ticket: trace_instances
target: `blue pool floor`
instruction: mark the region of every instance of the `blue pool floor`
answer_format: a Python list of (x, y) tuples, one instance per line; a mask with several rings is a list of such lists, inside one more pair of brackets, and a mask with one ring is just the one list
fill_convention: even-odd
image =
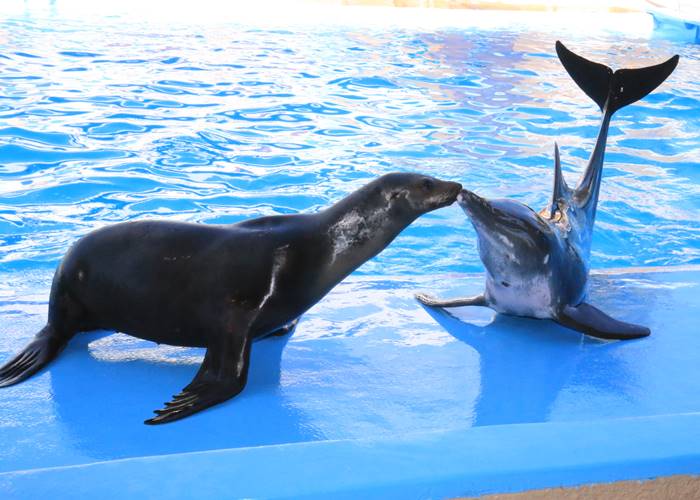
[[(76, 338), (50, 368), (28, 382), (0, 391), (0, 492), (3, 497), (71, 496), (77, 492), (110, 496), (125, 492), (172, 497), (187, 491), (213, 495), (283, 497), (320, 496), (443, 497), (700, 472), (700, 327), (700, 267), (615, 271), (593, 275), (590, 301), (618, 318), (650, 326), (652, 337), (628, 342), (602, 342), (545, 321), (500, 316), (481, 308), (454, 309), (451, 314), (422, 308), (411, 296), (419, 290), (454, 296), (479, 291), (482, 279), (479, 275), (392, 278), (350, 277), (305, 315), (292, 337), (260, 341), (254, 347), (249, 385), (241, 396), (183, 421), (153, 428), (141, 422), (192, 378), (202, 357), (202, 350), (159, 346), (122, 335), (92, 333)], [(0, 287), (1, 361), (20, 348), (43, 322), (51, 272), (5, 274)]]

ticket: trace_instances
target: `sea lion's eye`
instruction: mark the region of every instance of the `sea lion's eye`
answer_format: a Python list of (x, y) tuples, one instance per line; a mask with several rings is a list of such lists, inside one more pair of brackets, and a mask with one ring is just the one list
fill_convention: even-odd
[(422, 182), (422, 188), (426, 191), (431, 191), (434, 187), (434, 182), (430, 179), (424, 179)]

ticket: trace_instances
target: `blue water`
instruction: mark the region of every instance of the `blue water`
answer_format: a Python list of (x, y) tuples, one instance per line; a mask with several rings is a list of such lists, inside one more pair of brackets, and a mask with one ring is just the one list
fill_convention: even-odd
[[(0, 270), (55, 266), (68, 246), (87, 231), (112, 223), (149, 217), (212, 223), (229, 223), (263, 215), (311, 212), (327, 206), (374, 177), (392, 171), (416, 171), (459, 182), (487, 197), (513, 197), (541, 209), (551, 190), (553, 143), (559, 141), (568, 182), (574, 185), (592, 149), (600, 111), (569, 79), (552, 52), (557, 37), (587, 56), (614, 66), (642, 66), (679, 52), (682, 61), (670, 80), (647, 99), (619, 112), (613, 120), (592, 255), (592, 268), (700, 263), (700, 173), (697, 162), (700, 145), (700, 69), (697, 47), (606, 31), (589, 36), (558, 30), (539, 31), (536, 24), (515, 23), (499, 30), (440, 28), (427, 32), (416, 29), (355, 26), (267, 28), (230, 24), (155, 24), (135, 19), (63, 17), (59, 14), (15, 14), (0, 22), (0, 243)], [(382, 254), (356, 271), (361, 274), (432, 274), (481, 270), (472, 228), (456, 205), (421, 218)]]

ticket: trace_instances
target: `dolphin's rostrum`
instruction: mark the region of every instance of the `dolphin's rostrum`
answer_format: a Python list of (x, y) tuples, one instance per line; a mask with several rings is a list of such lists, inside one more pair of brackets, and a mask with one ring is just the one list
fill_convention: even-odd
[(591, 239), (600, 187), (608, 129), (611, 117), (617, 110), (642, 98), (659, 86), (674, 70), (679, 60), (677, 55), (658, 65), (637, 69), (622, 69), (614, 72), (607, 66), (589, 61), (568, 50), (561, 42), (556, 42), (556, 51), (563, 66), (581, 89), (598, 104), (603, 114), (602, 121), (595, 146), (583, 176), (575, 190), (568, 187), (562, 174), (558, 148), (555, 143), (555, 168), (553, 193), (550, 204), (538, 214), (526, 205), (512, 200), (488, 200), (464, 189), (457, 200), (470, 219), (477, 233), (479, 253), (487, 271), (485, 291), (480, 296), (442, 301), (420, 293), (415, 297), (426, 306), (451, 307), (471, 305), (487, 306), (504, 314), (553, 319), (563, 325), (595, 337), (607, 339), (630, 339), (650, 335), (648, 328), (615, 320), (585, 301)]

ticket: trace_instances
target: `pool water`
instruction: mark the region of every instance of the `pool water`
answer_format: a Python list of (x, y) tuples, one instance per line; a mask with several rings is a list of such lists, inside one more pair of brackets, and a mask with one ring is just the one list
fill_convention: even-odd
[[(559, 142), (566, 177), (571, 185), (577, 181), (595, 140), (600, 114), (595, 104), (575, 86), (554, 55), (554, 41), (560, 38), (575, 51), (614, 67), (650, 65), (679, 52), (682, 62), (668, 81), (648, 98), (617, 113), (613, 119), (591, 260), (592, 268), (700, 263), (700, 171), (696, 164), (700, 141), (700, 66), (696, 47), (611, 32), (590, 35), (562, 30), (538, 31), (535, 22), (491, 29), (449, 27), (426, 32), (415, 29), (356, 26), (269, 28), (229, 25), (152, 24), (132, 19), (71, 20), (55, 16), (14, 15), (3, 20), (0, 59), (0, 263), (3, 269), (54, 267), (68, 246), (87, 231), (111, 223), (144, 218), (164, 218), (209, 223), (229, 223), (264, 215), (312, 212), (330, 204), (376, 176), (393, 171), (416, 171), (459, 182), (486, 197), (512, 197), (540, 209), (551, 194), (554, 140)], [(360, 274), (433, 274), (481, 270), (473, 230), (457, 205), (420, 218), (382, 254), (356, 271)]]
[[(44, 324), (52, 271), (69, 245), (86, 232), (116, 222), (148, 218), (227, 224), (258, 216), (318, 211), (379, 175), (395, 171), (415, 171), (458, 182), (484, 196), (515, 198), (540, 209), (551, 194), (554, 140), (559, 141), (566, 178), (574, 185), (592, 149), (600, 112), (569, 78), (553, 54), (557, 38), (578, 53), (615, 67), (646, 66), (680, 53), (681, 63), (666, 83), (646, 99), (617, 113), (612, 121), (591, 260), (594, 269), (700, 265), (700, 84), (697, 46), (653, 38), (645, 29), (618, 31), (627, 21), (608, 21), (604, 30), (525, 15), (506, 22), (486, 22), (474, 13), (453, 13), (447, 21), (430, 26), (343, 22), (278, 25), (221, 19), (161, 21), (134, 15), (88, 17), (54, 8), (14, 9), (0, 21), (0, 361), (7, 359)], [(680, 332), (637, 344), (599, 343), (545, 322), (467, 314), (469, 322), (425, 311), (411, 297), (416, 288), (454, 295), (479, 291), (481, 269), (474, 231), (459, 207), (453, 206), (423, 216), (308, 314), (292, 338), (255, 344), (250, 386), (237, 400), (156, 431), (140, 423), (194, 375), (202, 350), (159, 347), (121, 335), (77, 337), (51, 369), (24, 384), (0, 392), (0, 442), (0, 472), (205, 449), (380, 436), (458, 427), (698, 412), (700, 401), (687, 395), (697, 375), (698, 346), (690, 334), (697, 309), (698, 272), (596, 278), (591, 294), (618, 315), (664, 331), (664, 314), (672, 315), (667, 331)], [(502, 394), (515, 394), (504, 408)]]

